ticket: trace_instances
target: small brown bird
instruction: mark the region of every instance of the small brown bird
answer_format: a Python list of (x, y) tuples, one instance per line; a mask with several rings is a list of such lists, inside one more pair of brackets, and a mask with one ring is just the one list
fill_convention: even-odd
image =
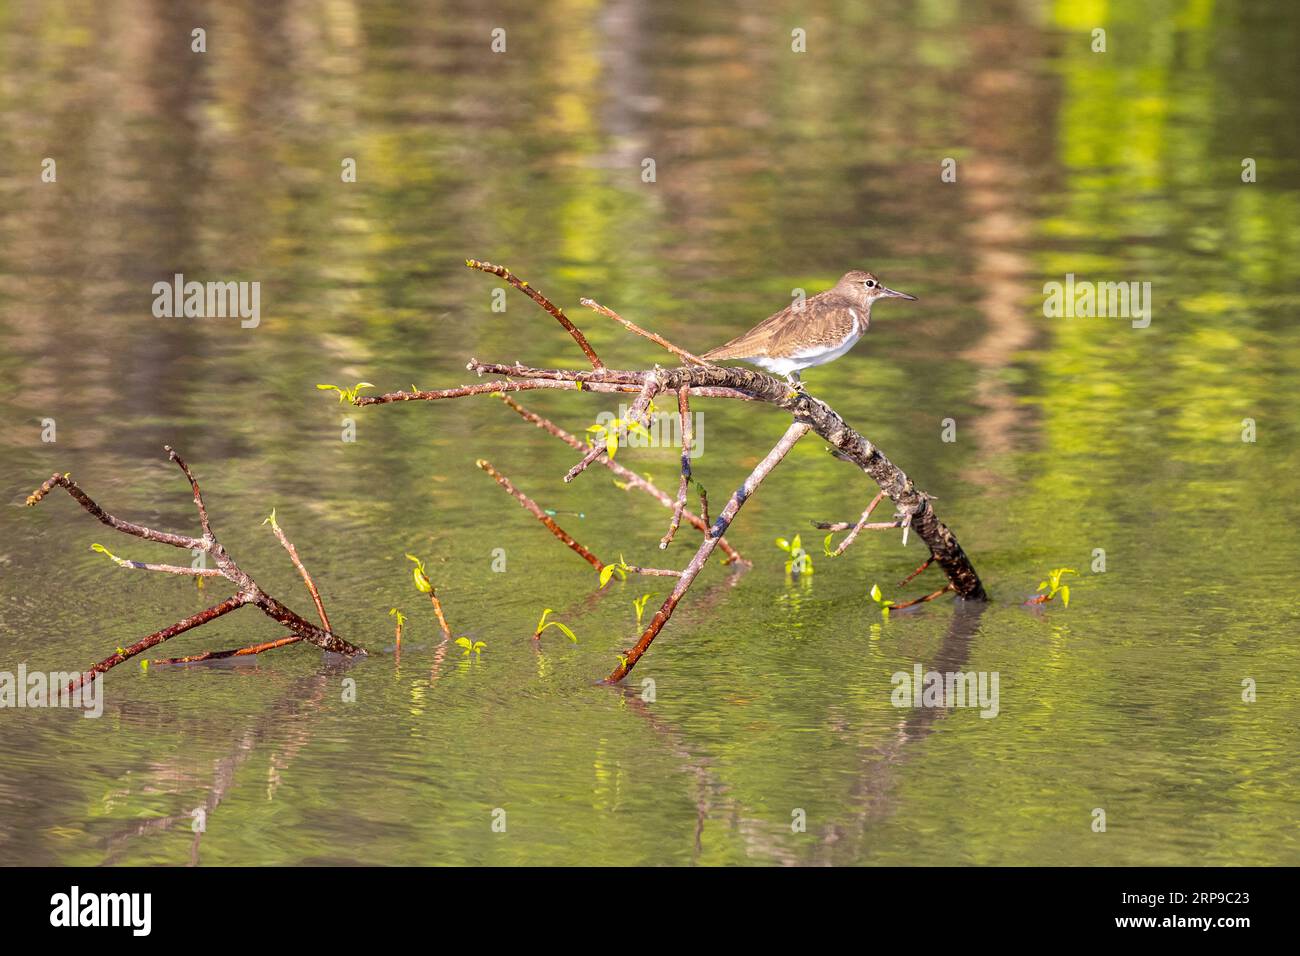
[(751, 330), (702, 356), (709, 360), (741, 360), (786, 377), (793, 387), (798, 387), (799, 374), (803, 369), (827, 363), (848, 352), (869, 328), (871, 304), (878, 299), (894, 297), (915, 301), (915, 296), (886, 288), (872, 273), (851, 270), (843, 276), (834, 287), (800, 302), (796, 302), (766, 319)]

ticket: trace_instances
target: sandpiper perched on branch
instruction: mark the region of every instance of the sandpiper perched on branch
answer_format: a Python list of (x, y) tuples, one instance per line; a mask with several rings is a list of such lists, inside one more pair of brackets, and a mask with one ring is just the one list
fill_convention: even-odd
[(799, 374), (803, 369), (827, 363), (847, 353), (869, 328), (871, 304), (878, 299), (894, 297), (915, 301), (915, 296), (887, 288), (871, 272), (849, 271), (832, 288), (802, 301), (798, 301), (766, 319), (751, 330), (702, 356), (709, 360), (741, 360), (786, 377), (793, 387), (799, 388)]

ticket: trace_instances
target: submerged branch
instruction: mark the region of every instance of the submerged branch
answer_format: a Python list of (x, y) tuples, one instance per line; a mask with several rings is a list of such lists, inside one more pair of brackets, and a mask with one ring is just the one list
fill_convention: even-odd
[[(214, 534), (198, 482), (187, 464), (171, 447), (165, 446), (169, 459), (175, 462), (189, 482), (203, 535), (198, 538), (158, 531), (116, 518), (106, 512), (66, 475), (55, 474), (26, 499), (27, 506), (35, 506), (55, 487), (62, 487), (87, 511), (103, 523), (123, 533), (147, 540), (200, 552), (214, 561), (216, 568), (189, 569), (131, 561), (110, 555), (119, 566), (205, 577), (223, 576), (237, 587), (237, 591), (224, 601), (152, 634), (94, 664), (69, 686), (74, 689), (123, 662), (165, 641), (248, 604), (255, 606), (265, 614), (294, 633), (299, 640), (304, 640), (325, 650), (350, 656), (365, 655), (364, 650), (333, 634), (329, 627), (313, 583), (298, 559), (295, 551), (277, 528), (277, 533), (307, 583), (326, 627), (323, 631), (262, 590), (231, 557)], [(227, 656), (226, 652), (211, 652), (216, 655)]]
[(151, 661), (151, 665), (160, 666), (186, 664), (234, 657), (260, 654), (270, 650), (300, 642), (302, 638), (297, 635), (246, 647), (219, 651), (209, 651), (187, 656), (167, 659), (156, 659)]

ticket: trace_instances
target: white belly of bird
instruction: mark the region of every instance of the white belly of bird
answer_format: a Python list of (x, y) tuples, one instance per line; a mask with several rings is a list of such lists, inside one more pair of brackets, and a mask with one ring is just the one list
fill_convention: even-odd
[(863, 333), (856, 328), (837, 346), (821, 346), (798, 351), (787, 357), (756, 357), (748, 361), (770, 372), (784, 376), (808, 368), (827, 363), (844, 355), (857, 343)]

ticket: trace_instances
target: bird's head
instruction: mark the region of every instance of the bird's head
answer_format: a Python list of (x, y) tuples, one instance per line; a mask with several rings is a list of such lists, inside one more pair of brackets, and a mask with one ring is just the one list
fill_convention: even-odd
[(836, 291), (867, 306), (878, 299), (891, 297), (916, 301), (915, 296), (888, 288), (872, 273), (858, 270), (847, 272), (837, 283)]

